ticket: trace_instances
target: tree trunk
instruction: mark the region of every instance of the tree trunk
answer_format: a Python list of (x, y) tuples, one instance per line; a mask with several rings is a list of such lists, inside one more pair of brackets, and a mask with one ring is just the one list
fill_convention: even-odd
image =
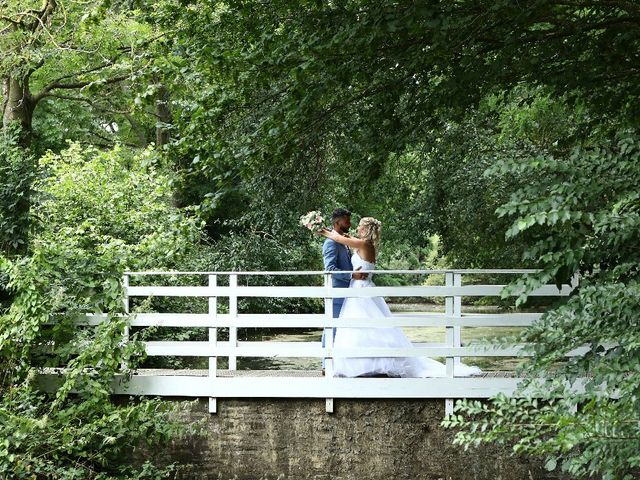
[[(2, 127), (7, 128), (11, 125), (16, 124), (20, 126), (19, 144), (24, 150), (23, 162), (29, 162), (29, 150), (32, 140), (32, 118), (36, 103), (29, 89), (28, 80), (9, 76), (3, 79)], [(33, 172), (30, 164), (16, 166), (25, 178), (11, 177), (0, 179), (5, 188), (13, 185), (16, 189), (15, 194), (18, 200), (8, 212), (2, 212), (12, 218), (4, 218), (14, 224), (15, 228), (8, 242), (4, 237), (2, 252), (6, 255), (20, 254), (26, 252), (28, 247), (28, 215), (30, 208), (31, 181)], [(21, 243), (13, 243), (19, 239)]]
[(33, 97), (30, 92), (28, 82), (14, 77), (6, 77), (3, 82), (3, 95), (4, 99), (2, 116), (4, 129), (14, 122), (19, 122), (23, 132), (22, 139), (23, 146), (27, 147), (31, 144), (32, 130), (32, 120), (35, 104)]
[(170, 138), (167, 126), (172, 121), (171, 112), (169, 108), (169, 91), (161, 84), (158, 91), (158, 97), (155, 104), (156, 122), (156, 147), (159, 148), (168, 143)]

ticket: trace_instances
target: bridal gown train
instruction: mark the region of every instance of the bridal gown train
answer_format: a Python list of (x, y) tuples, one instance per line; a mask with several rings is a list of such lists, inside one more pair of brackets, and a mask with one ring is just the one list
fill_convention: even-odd
[[(334, 358), (334, 376), (341, 377), (351, 377), (381, 375), (385, 375), (393, 377), (446, 377), (446, 366), (442, 363), (426, 357), (377, 357), (375, 358)], [(359, 347), (398, 348), (412, 348), (413, 346), (400, 328), (394, 327), (389, 328), (369, 327), (338, 327), (336, 331), (334, 344), (336, 349)], [(350, 297), (345, 299), (339, 317), (352, 319), (367, 318), (373, 319), (387, 317), (392, 315), (386, 303), (382, 297)], [(375, 270), (375, 264), (364, 260), (355, 252), (352, 257), (352, 264), (354, 269)], [(455, 368), (455, 376), (467, 376), (481, 373), (479, 368), (456, 363)], [(372, 287), (376, 285), (370, 280), (351, 280), (350, 288)]]

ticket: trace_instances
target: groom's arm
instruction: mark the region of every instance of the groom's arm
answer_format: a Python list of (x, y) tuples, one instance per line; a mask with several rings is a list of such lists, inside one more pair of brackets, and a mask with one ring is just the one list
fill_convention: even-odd
[[(324, 242), (323, 247), (323, 256), (325, 271), (336, 271), (340, 270), (337, 265), (338, 251), (337, 253), (338, 244), (333, 241), (329, 240)], [(351, 273), (344, 273), (342, 274), (333, 274), (332, 277), (339, 279), (346, 283), (349, 283), (351, 278)]]

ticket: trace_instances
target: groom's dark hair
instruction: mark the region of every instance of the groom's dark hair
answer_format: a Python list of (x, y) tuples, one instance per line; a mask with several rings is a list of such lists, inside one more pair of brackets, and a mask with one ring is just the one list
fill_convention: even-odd
[(350, 211), (346, 209), (342, 208), (338, 208), (333, 211), (333, 212), (331, 216), (331, 220), (332, 224), (334, 223), (339, 219), (343, 217), (349, 217), (352, 215)]

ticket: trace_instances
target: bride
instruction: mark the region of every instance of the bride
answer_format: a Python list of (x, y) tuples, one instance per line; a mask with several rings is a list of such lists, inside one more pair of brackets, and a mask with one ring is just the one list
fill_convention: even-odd
[[(334, 375), (340, 377), (352, 377), (382, 375), (394, 377), (446, 377), (446, 366), (438, 361), (424, 357), (378, 357), (376, 358), (334, 358)], [(376, 253), (380, 240), (381, 222), (372, 217), (363, 217), (359, 223), (357, 230), (358, 238), (343, 236), (334, 231), (323, 229), (320, 234), (354, 249), (352, 263), (354, 270), (370, 271), (375, 269)], [(355, 347), (400, 348), (412, 348), (413, 346), (400, 328), (394, 327), (387, 328), (373, 327), (339, 327), (336, 331), (334, 345), (336, 349)], [(380, 319), (392, 315), (383, 297), (347, 297), (344, 302), (338, 318), (365, 318)], [(481, 373), (480, 369), (457, 363), (455, 369), (456, 375), (466, 376)], [(350, 288), (372, 287), (376, 285), (370, 280), (371, 274), (363, 279), (351, 279)]]

